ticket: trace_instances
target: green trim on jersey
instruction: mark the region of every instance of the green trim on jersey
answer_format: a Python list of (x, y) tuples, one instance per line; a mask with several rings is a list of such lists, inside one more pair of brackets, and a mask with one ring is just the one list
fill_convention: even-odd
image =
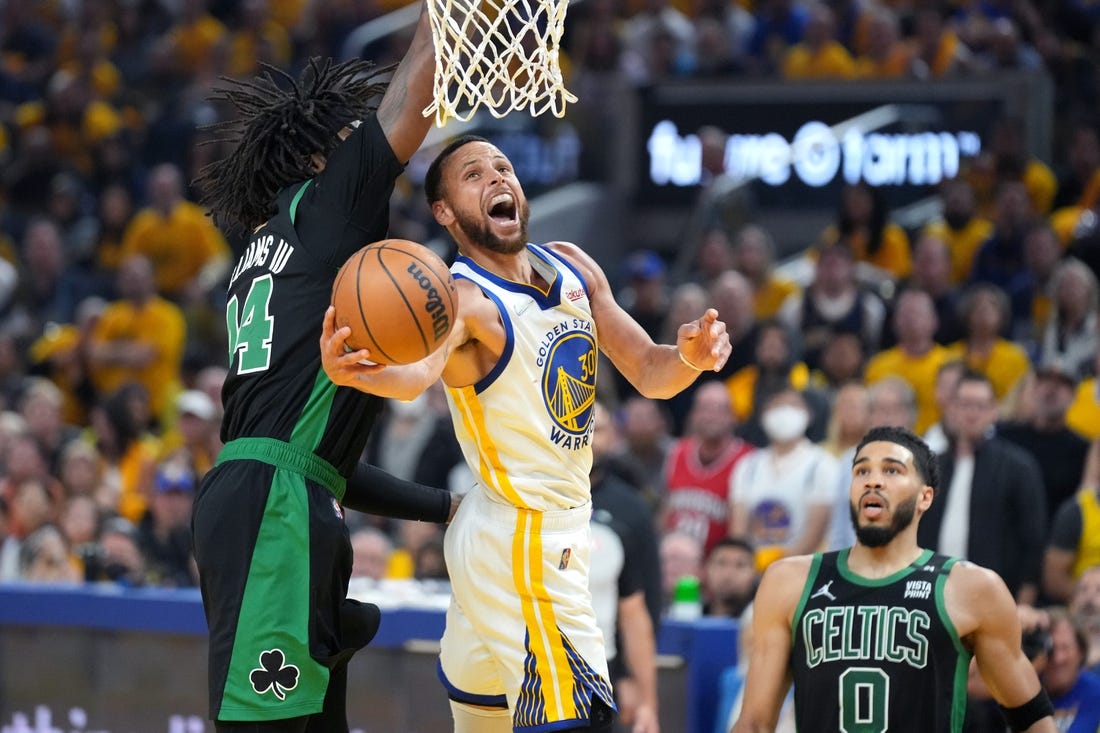
[(312, 183), (313, 179), (308, 179), (296, 193), (292, 199), (289, 207), (288, 216), (292, 225), (295, 224), (297, 208), (301, 199), (311, 183)]
[(951, 569), (958, 559), (950, 556), (945, 562), (936, 581), (934, 590), (936, 607), (942, 623), (952, 639), (958, 654), (954, 676), (952, 703), (951, 733), (960, 733), (963, 728), (967, 703), (967, 684), (972, 653), (964, 646), (956, 628), (948, 613), (944, 596), (946, 584)]
[(850, 547), (840, 551), (837, 560), (837, 570), (843, 579), (856, 585), (868, 587), (882, 587), (896, 582), (917, 570), (917, 566), (925, 564), (935, 553), (931, 550), (924, 550), (920, 556), (909, 565), (886, 577), (874, 579), (861, 576), (850, 570), (848, 563)]
[[(300, 549), (309, 546), (310, 530), (308, 494), (305, 479), (302, 474), (290, 469), (276, 468), (251, 561), (240, 610), (240, 618), (251, 622), (238, 624), (218, 719), (228, 721), (271, 720), (314, 714), (322, 710), (330, 676), (328, 668), (314, 660), (310, 651), (310, 555)], [(271, 603), (271, 598), (280, 598), (280, 603)]]
[[(313, 387), (309, 396), (304, 404), (303, 409), (291, 433), (290, 441), (293, 445), (302, 447), (312, 452), (318, 447), (328, 425), (337, 388), (324, 371), (319, 369), (315, 377)], [(342, 487), (337, 500), (342, 500), (344, 491)]]
[(812, 559), (812, 563), (803, 588), (801, 596), (792, 618), (792, 649), (797, 637), (797, 632), (800, 620), (814, 584), (819, 573), (823, 557), (823, 553), (815, 553)]

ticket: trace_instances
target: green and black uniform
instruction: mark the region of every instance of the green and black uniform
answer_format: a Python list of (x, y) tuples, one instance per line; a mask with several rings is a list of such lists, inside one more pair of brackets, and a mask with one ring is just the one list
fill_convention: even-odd
[(389, 201), (396, 177), (403, 171), (375, 117), (371, 115), (330, 154), (323, 172), (310, 180), (296, 183), (279, 192), (274, 216), (254, 233), (231, 275), (228, 295), (229, 373), (223, 389), (224, 417), (220, 432), (225, 448), (199, 490), (193, 513), (194, 546), (210, 637), (210, 717), (222, 721), (261, 721), (310, 716), (332, 707), (335, 716), (344, 716), (342, 688), (335, 705), (325, 697), (355, 650), (366, 644), (377, 629), (378, 609), (346, 600), (352, 555), (341, 506), (382, 400), (350, 388), (336, 388), (322, 369), (318, 340), (336, 271), (358, 248), (387, 236)]
[(913, 564), (884, 579), (866, 579), (855, 574), (848, 568), (848, 549), (815, 556), (794, 620), (791, 667), (793, 675), (795, 715), (799, 730), (836, 731), (843, 733), (930, 733), (956, 733), (961, 731), (966, 707), (966, 683), (971, 654), (962, 644), (944, 606), (944, 587), (955, 559), (925, 551)]

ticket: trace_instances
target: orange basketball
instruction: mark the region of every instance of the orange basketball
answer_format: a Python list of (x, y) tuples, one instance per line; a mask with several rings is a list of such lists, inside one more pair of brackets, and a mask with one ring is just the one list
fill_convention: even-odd
[(390, 365), (408, 364), (423, 359), (439, 347), (453, 328), (457, 305), (457, 293), (455, 283), (445, 262), (426, 246), (407, 240), (389, 239), (370, 244), (351, 256), (337, 274), (332, 293), (336, 327), (350, 326), (352, 332), (345, 343), (353, 349), (369, 349), (369, 361)]

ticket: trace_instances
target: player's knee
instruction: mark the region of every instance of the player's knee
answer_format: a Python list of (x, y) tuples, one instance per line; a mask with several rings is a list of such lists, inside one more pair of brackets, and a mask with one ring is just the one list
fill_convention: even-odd
[(511, 713), (508, 709), (476, 706), (457, 702), (451, 700), (450, 705), (454, 722), (454, 733), (513, 733)]

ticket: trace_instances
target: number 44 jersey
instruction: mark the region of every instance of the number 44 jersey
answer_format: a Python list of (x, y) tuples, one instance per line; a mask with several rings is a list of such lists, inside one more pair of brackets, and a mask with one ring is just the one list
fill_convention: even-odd
[(799, 730), (834, 731), (845, 733), (920, 733), (961, 731), (966, 705), (966, 684), (971, 653), (963, 646), (944, 606), (943, 590), (954, 559), (925, 551), (913, 564), (881, 580), (860, 577), (848, 568), (848, 550), (815, 555), (794, 619), (792, 659), (795, 713)]

